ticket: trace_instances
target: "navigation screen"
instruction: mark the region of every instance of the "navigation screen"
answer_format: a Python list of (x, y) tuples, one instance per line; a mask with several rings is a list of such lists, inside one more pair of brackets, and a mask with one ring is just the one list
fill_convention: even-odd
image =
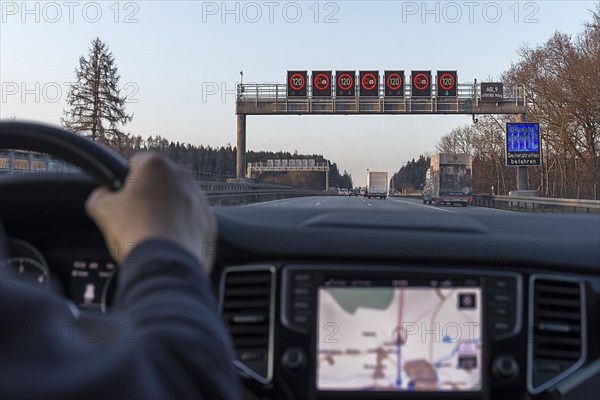
[[(387, 286), (371, 286), (375, 283), (367, 280), (369, 287), (320, 287), (318, 295), (317, 388), (323, 391), (363, 390), (375, 391), (480, 391), (482, 386), (481, 289), (476, 280), (464, 280), (457, 282), (448, 280), (423, 282), (403, 281), (387, 282)], [(356, 284), (350, 281), (343, 284)]]

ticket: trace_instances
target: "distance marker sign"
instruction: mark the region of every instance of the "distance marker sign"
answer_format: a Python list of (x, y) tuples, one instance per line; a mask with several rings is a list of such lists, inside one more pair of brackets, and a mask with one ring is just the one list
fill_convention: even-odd
[(384, 95), (387, 97), (404, 97), (404, 71), (398, 70), (386, 70), (384, 73)]
[(503, 83), (493, 82), (485, 83), (487, 82), (481, 82), (481, 93), (480, 97), (482, 102), (503, 102)]
[(437, 71), (437, 92), (436, 90), (437, 97), (457, 97), (457, 71)]
[(356, 75), (355, 71), (336, 71), (336, 97), (354, 97), (356, 93), (355, 87), (356, 89), (355, 81)]
[(537, 166), (541, 165), (540, 143), (539, 130), (539, 123), (506, 123), (506, 166)]
[(360, 95), (362, 97), (379, 97), (379, 71), (359, 71)]
[(315, 97), (332, 97), (331, 80), (331, 71), (312, 71), (312, 95)]
[(307, 97), (307, 71), (287, 71), (287, 97)]
[(421, 70), (419, 71), (411, 71), (412, 87), (411, 91), (412, 97), (431, 97), (431, 71), (425, 71)]

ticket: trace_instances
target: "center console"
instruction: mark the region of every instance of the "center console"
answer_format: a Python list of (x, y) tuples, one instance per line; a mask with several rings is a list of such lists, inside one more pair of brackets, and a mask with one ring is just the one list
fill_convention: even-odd
[(269, 349), (264, 360), (250, 349), (237, 355), (238, 365), (264, 384), (276, 379), (278, 387), (285, 386), (297, 398), (366, 398), (396, 398), (401, 393), (402, 398), (488, 398), (495, 385), (510, 388), (511, 383), (523, 386), (526, 342), (522, 327), (523, 293), (522, 276), (516, 273), (479, 270), (449, 271), (444, 269), (399, 267), (393, 268), (362, 265), (283, 265), (278, 268), (268, 267), (275, 283), (271, 296), (277, 296), (278, 307), (272, 309)]

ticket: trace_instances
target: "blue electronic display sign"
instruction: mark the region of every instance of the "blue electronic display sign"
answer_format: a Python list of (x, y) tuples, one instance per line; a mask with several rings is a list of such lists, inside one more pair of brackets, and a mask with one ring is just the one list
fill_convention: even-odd
[(541, 165), (540, 143), (539, 128), (539, 123), (506, 123), (506, 165), (511, 166), (537, 166)]

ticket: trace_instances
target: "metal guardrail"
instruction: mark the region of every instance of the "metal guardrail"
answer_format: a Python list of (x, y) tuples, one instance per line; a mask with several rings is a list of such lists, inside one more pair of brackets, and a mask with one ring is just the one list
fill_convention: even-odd
[[(211, 205), (239, 205), (286, 198), (310, 196), (327, 196), (332, 194), (328, 192), (315, 190), (295, 189), (289, 186), (265, 183), (239, 183), (208, 181), (194, 181), (195, 185), (204, 191), (208, 198)], [(34, 170), (32, 171), (22, 170), (4, 171), (0, 170), (0, 183), (8, 183), (12, 181), (23, 182), (32, 182), (46, 181), (49, 179), (69, 180), (75, 182), (90, 179), (81, 170), (60, 171)]]
[[(551, 213), (579, 213), (600, 214), (600, 200), (574, 199), (535, 197), (500, 196), (484, 195), (476, 195), (472, 197), (475, 206), (493, 208), (512, 211), (540, 213), (540, 212)], [(422, 199), (422, 194), (414, 193), (416, 194), (394, 194), (393, 197), (401, 197), (417, 199)]]
[(225, 192), (229, 193), (244, 192), (273, 191), (276, 191), (280, 192), (293, 190), (293, 187), (285, 185), (281, 185), (265, 183), (228, 182), (199, 181), (195, 181), (196, 186), (207, 192)]
[[(288, 198), (310, 196), (334, 196), (338, 193), (315, 190), (295, 189), (290, 186), (266, 183), (248, 182), (227, 182), (201, 181), (195, 180), (195, 185), (205, 191), (211, 205), (236, 205)], [(600, 200), (591, 200), (533, 197), (473, 195), (474, 205), (505, 210), (525, 212), (577, 213), (600, 214)], [(74, 178), (83, 175), (79, 169), (67, 170), (69, 171), (26, 170), (0, 171), (0, 182), (13, 176), (32, 180), (43, 179), (48, 175), (57, 176), (69, 175)], [(393, 197), (402, 197), (421, 198), (420, 194), (394, 194)]]
[(474, 205), (485, 207), (514, 211), (529, 212), (582, 213), (589, 213), (600, 214), (600, 200), (563, 199), (559, 198), (529, 197), (503, 196), (479, 195), (474, 197)]
[(295, 189), (291, 186), (263, 183), (249, 183), (241, 182), (237, 183), (209, 182), (196, 181), (195, 185), (205, 191), (211, 205), (239, 205), (274, 200), (297, 197), (314, 196), (328, 196), (333, 194), (331, 193), (317, 190)]

